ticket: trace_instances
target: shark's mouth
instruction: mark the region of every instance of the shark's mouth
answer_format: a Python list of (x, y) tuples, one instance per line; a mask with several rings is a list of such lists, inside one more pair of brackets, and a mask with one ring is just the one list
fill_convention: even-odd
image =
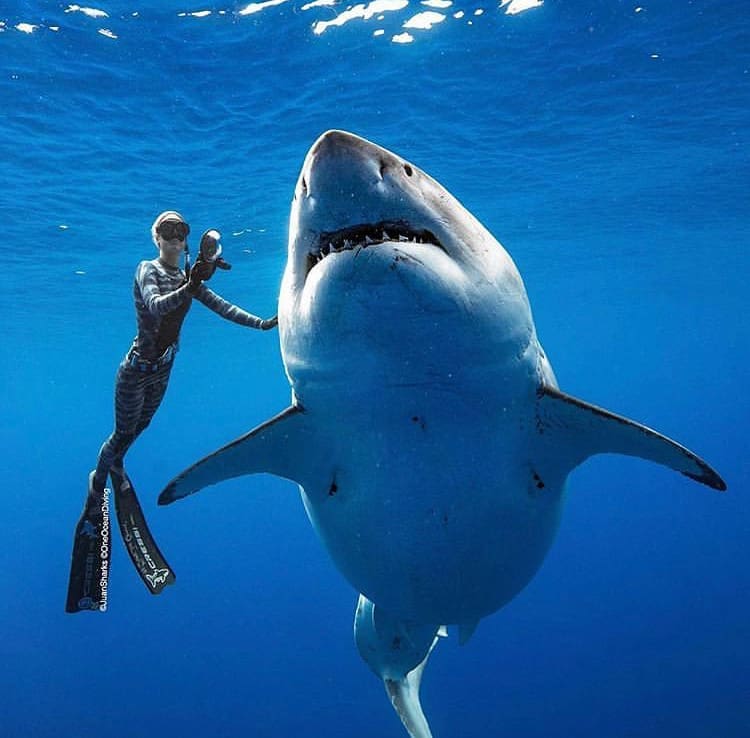
[(361, 224), (347, 227), (336, 231), (322, 232), (316, 248), (308, 254), (308, 271), (330, 254), (378, 245), (387, 242), (394, 242), (432, 245), (446, 251), (432, 231), (412, 227), (407, 221), (383, 221), (373, 224)]

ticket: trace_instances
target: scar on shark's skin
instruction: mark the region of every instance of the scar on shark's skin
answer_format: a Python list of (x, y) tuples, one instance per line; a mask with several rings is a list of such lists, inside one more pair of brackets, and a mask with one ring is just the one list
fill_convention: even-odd
[(288, 252), (278, 308), (281, 354), (294, 399), (289, 408), (185, 470), (159, 496), (163, 505), (226, 479), (267, 472), (298, 483), (308, 516), (341, 573), (360, 594), (355, 612), (355, 641), (361, 656), (382, 681), (389, 700), (411, 738), (432, 738), (419, 698), (422, 673), (437, 642), (453, 625), (462, 645), (469, 640), (479, 622), (511, 600), (534, 577), (554, 540), (562, 511), (568, 474), (593, 454), (617, 453), (649, 459), (719, 491), (727, 487), (717, 473), (693, 452), (646, 426), (561, 392), (538, 339), (522, 279), (507, 251), (444, 187), (403, 158), (350, 133), (329, 130), (316, 141), (306, 156), (291, 205)]

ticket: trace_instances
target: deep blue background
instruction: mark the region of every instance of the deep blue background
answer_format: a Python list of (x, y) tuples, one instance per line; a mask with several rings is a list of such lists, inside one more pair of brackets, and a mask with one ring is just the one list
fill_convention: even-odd
[(110, 15), (99, 19), (37, 1), (0, 7), (0, 220), (4, 229), (0, 313), (5, 317), (0, 361), (1, 523), (0, 709), (3, 735), (46, 738), (85, 733), (107, 736), (403, 736), (381, 686), (359, 659), (351, 635), (355, 595), (333, 567), (311, 530), (293, 485), (266, 476), (225, 484), (170, 509), (156, 508), (155, 495), (178, 470), (286, 406), (289, 397), (275, 335), (244, 331), (195, 306), (183, 330), (183, 346), (164, 405), (127, 459), (156, 537), (178, 574), (177, 584), (158, 598), (149, 597), (119, 544), (115, 545), (108, 614), (63, 614), (72, 533), (99, 445), (110, 430), (113, 374), (135, 331), (130, 292), (135, 264), (154, 254), (147, 228), (160, 209), (179, 208), (198, 230), (221, 228), (233, 272), (218, 275), (213, 288), (256, 314), (273, 315), (285, 253), (286, 220), (296, 174), (309, 144), (327, 127), (348, 128), (402, 154), (443, 182), (495, 233), (513, 255), (526, 281), (540, 334), (564, 390), (652, 425), (700, 453), (725, 476), (730, 491), (722, 496), (645, 461), (599, 456), (574, 472), (560, 535), (540, 574), (512, 604), (482, 623), (467, 647), (444, 639), (431, 658), (421, 692), (436, 738), (518, 737), (743, 738), (750, 734), (750, 633), (747, 362), (750, 323), (745, 315), (748, 241), (750, 22), (743, 1), (611, 2), (552, 2), (512, 17), (492, 3), (453, 3), (445, 21), (403, 46), (390, 41), (420, 4), (314, 35), (311, 24), (340, 14), (346, 6), (307, 9), (293, 0), (243, 17), (240, 4), (202, 18), (178, 14), (206, 8), (165, 1), (157, 12), (114, 1), (96, 5)]

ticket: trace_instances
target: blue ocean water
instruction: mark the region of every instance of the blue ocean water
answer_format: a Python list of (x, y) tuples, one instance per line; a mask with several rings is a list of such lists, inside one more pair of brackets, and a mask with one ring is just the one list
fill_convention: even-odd
[(699, 452), (725, 477), (730, 490), (722, 496), (647, 462), (611, 456), (593, 458), (571, 475), (569, 500), (557, 541), (540, 573), (517, 599), (483, 623), (467, 646), (445, 638), (434, 652), (424, 678), (421, 698), (436, 737), (743, 738), (750, 734), (750, 626), (747, 369), (750, 322), (745, 318), (750, 170), (750, 22), (745, 4), (735, 1), (636, 2), (444, 3), (381, 0), (363, 4), (276, 2), (216, 5), (167, 0), (157, 10), (123, 2), (98, 2), (94, 7), (15, 1), (0, 6), (0, 218), (5, 230), (0, 311), (5, 317), (0, 424), (3, 540), (0, 697), (3, 736), (45, 738), (91, 732), (103, 736), (405, 736), (377, 680), (359, 659), (351, 634), (356, 595), (335, 569), (309, 526), (294, 485), (265, 476), (228, 483), (171, 508), (156, 508), (156, 495), (177, 471), (287, 406), (289, 395), (275, 333), (243, 331), (195, 305), (183, 329), (182, 348), (164, 405), (128, 455), (128, 467), (156, 536), (179, 579), (157, 599), (148, 594), (116, 541), (107, 614), (63, 613), (72, 535), (99, 446), (111, 428), (113, 374), (135, 331), (130, 285), (137, 261), (153, 256), (148, 227), (159, 210), (177, 207), (198, 231), (217, 226), (233, 268), (211, 284), (222, 295), (260, 316), (273, 315), (285, 256), (288, 209), (297, 173), (310, 143), (328, 127), (352, 130), (403, 155), (444, 183), (506, 245), (524, 277), (540, 335), (563, 390), (651, 425)]

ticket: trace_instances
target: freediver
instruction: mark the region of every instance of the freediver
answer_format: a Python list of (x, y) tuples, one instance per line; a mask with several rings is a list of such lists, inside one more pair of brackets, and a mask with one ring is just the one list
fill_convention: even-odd
[[(105, 487), (108, 474), (112, 480), (119, 527), (136, 569), (152, 593), (157, 594), (174, 580), (174, 575), (152, 538), (131, 483), (123, 467), (124, 455), (151, 421), (165, 394), (178, 348), (181, 327), (194, 298), (223, 318), (241, 325), (267, 331), (277, 325), (277, 317), (262, 319), (225, 300), (205, 285), (217, 268), (228, 269), (229, 265), (221, 259), (220, 234), (212, 229), (203, 234), (199, 256), (190, 268), (187, 237), (191, 228), (179, 212), (168, 210), (158, 215), (151, 227), (152, 239), (160, 254), (157, 259), (140, 261), (136, 270), (133, 291), (137, 322), (137, 335), (118, 368), (115, 385), (115, 429), (101, 446), (96, 467), (89, 475), (86, 503), (75, 532), (66, 611), (106, 610), (110, 551), (110, 518), (109, 491)], [(185, 269), (180, 269), (180, 258), (185, 253)]]

